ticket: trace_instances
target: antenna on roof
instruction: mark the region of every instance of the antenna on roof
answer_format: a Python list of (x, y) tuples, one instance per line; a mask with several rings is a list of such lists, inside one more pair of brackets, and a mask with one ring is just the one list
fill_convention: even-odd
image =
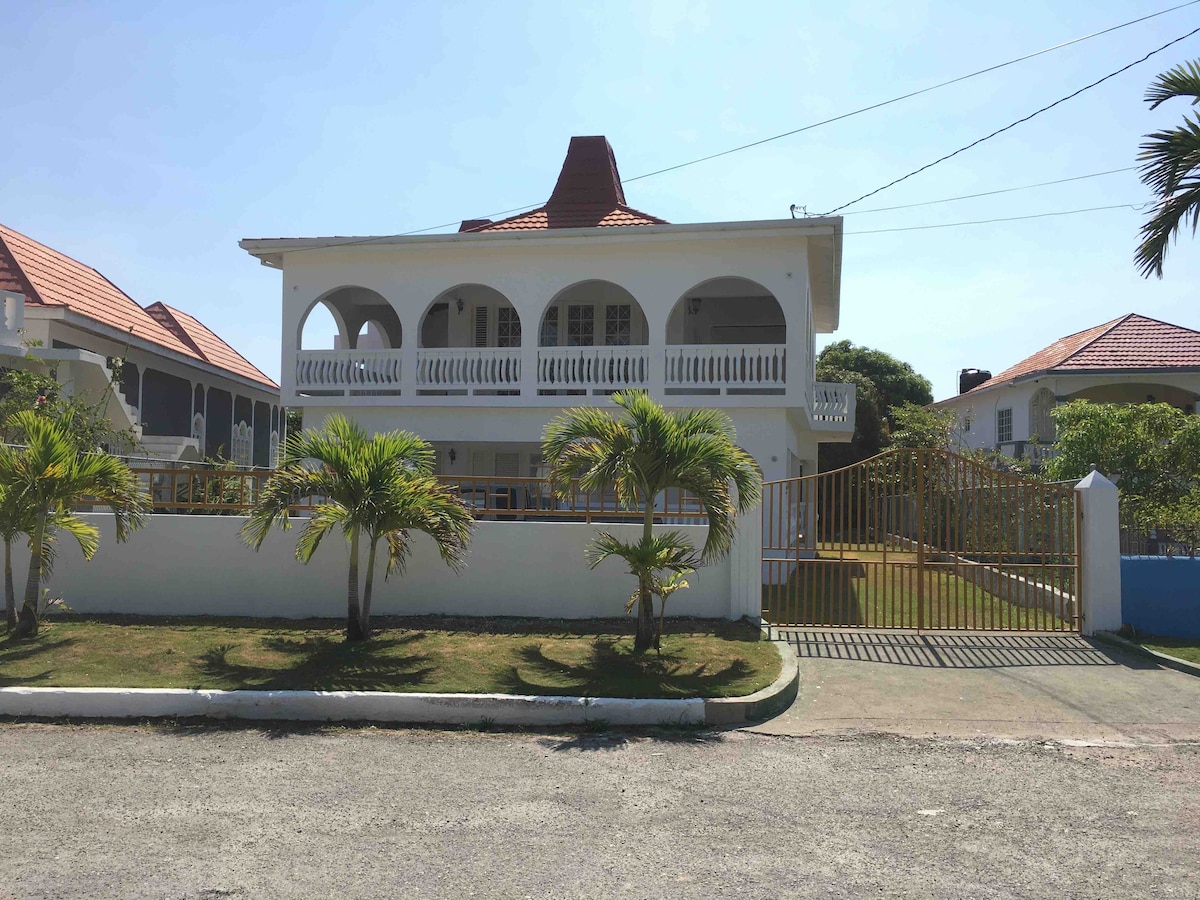
[(798, 209), (803, 217), (808, 217), (807, 207), (802, 205), (792, 204), (790, 209), (792, 220), (797, 218)]

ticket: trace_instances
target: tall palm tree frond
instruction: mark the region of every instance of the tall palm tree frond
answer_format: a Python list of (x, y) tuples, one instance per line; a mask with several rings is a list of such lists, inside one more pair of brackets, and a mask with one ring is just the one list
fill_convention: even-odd
[[(1158, 201), (1141, 229), (1141, 241), (1135, 253), (1135, 263), (1142, 277), (1162, 277), (1165, 257), (1180, 228), (1190, 225), (1194, 235), (1200, 220), (1200, 121), (1185, 115), (1179, 126), (1149, 134), (1139, 148), (1140, 178), (1154, 193)], [(1148, 89), (1145, 99), (1152, 109), (1173, 98), (1190, 98), (1193, 105), (1200, 103), (1200, 60), (1181, 64), (1158, 76)]]
[(1194, 60), (1182, 63), (1158, 76), (1150, 85), (1144, 99), (1149, 104), (1151, 109), (1155, 109), (1165, 101), (1180, 97), (1191, 97), (1193, 105), (1200, 103), (1200, 61)]

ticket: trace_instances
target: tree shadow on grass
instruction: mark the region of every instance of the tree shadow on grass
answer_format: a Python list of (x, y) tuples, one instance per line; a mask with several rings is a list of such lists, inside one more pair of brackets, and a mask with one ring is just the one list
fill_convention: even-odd
[(691, 662), (674, 653), (636, 655), (618, 648), (616, 639), (598, 638), (592, 642), (588, 659), (579, 663), (564, 662), (547, 656), (540, 645), (523, 646), (517, 653), (521, 661), (519, 666), (511, 666), (497, 677), (501, 686), (510, 693), (522, 694), (641, 698), (680, 698), (710, 696), (717, 690), (752, 674), (751, 667), (739, 658), (723, 668), (711, 669), (706, 665), (693, 666)]
[(308, 636), (299, 638), (265, 637), (261, 642), (262, 649), (290, 657), (283, 667), (258, 665), (229, 660), (230, 654), (242, 645), (228, 644), (210, 648), (199, 657), (199, 668), (203, 674), (218, 681), (224, 689), (257, 690), (402, 690), (428, 682), (435, 669), (426, 664), (431, 658), (426, 654), (390, 655), (389, 651), (421, 639), (419, 635), (406, 635), (398, 638), (376, 638), (361, 643), (321, 636)]
[(43, 682), (54, 676), (53, 668), (36, 674), (15, 676), (8, 674), (9, 668), (12, 664), (37, 656), (50, 651), (67, 647), (77, 642), (75, 638), (63, 638), (59, 640), (50, 640), (42, 636), (32, 639), (19, 640), (11, 636), (0, 642), (0, 687), (12, 687), (29, 685), (35, 682)]

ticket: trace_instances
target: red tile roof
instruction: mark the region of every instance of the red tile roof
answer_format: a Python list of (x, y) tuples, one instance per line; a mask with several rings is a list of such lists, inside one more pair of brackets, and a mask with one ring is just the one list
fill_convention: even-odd
[(664, 220), (629, 207), (626, 202), (615, 158), (610, 144), (604, 136), (572, 137), (557, 183), (549, 200), (543, 207), (495, 222), (483, 220), (465, 220), (459, 230), (475, 233), (594, 227), (616, 227), (667, 224)]
[(975, 392), (1035, 375), (1074, 372), (1189, 369), (1200, 369), (1200, 332), (1136, 314), (1128, 315), (1060, 339), (973, 389)]
[(96, 270), (5, 226), (0, 225), (0, 289), (15, 291), (26, 296), (26, 304), (49, 307), (63, 307), (97, 322), (187, 357), (199, 360), (276, 389), (275, 384), (206, 328), (190, 316), (186, 317), (226, 350), (221, 352), (214, 347), (214, 356), (210, 358), (205, 348), (205, 341), (194, 336), (190, 327), (174, 328), (164, 325), (154, 313), (143, 308)]
[(209, 363), (275, 389), (279, 387), (276, 383), (223, 340), (214, 332), (190, 314), (159, 302), (146, 306), (146, 311), (165, 328), (182, 340)]

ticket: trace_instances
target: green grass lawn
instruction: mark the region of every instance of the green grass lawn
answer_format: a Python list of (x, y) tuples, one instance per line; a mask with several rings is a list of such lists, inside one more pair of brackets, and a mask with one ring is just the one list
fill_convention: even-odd
[(745, 624), (686, 619), (668, 620), (661, 657), (652, 651), (640, 657), (632, 654), (632, 620), (549, 620), (428, 617), (376, 618), (376, 634), (365, 644), (346, 644), (338, 621), (192, 617), (72, 616), (49, 617), (33, 641), (0, 640), (0, 686), (140, 687), (285, 690), (289, 689), (466, 692), (668, 698), (741, 696), (771, 684), (782, 668), (776, 649), (760, 637), (759, 629)]
[(1138, 643), (1149, 649), (1176, 657), (1192, 663), (1200, 664), (1200, 640), (1153, 636), (1141, 636), (1136, 639)]
[[(918, 610), (918, 589), (916, 569), (892, 564), (899, 561), (915, 562), (911, 554), (889, 554), (889, 564), (884, 564), (877, 554), (861, 554), (847, 562), (819, 558), (800, 562), (786, 584), (763, 586), (764, 618), (783, 624), (971, 630), (1070, 630), (1070, 624), (1049, 610), (1024, 607), (997, 596), (967, 578), (956, 575), (952, 566), (930, 565), (923, 573), (923, 609)], [(1021, 569), (1021, 574), (1037, 578), (1038, 572)]]

